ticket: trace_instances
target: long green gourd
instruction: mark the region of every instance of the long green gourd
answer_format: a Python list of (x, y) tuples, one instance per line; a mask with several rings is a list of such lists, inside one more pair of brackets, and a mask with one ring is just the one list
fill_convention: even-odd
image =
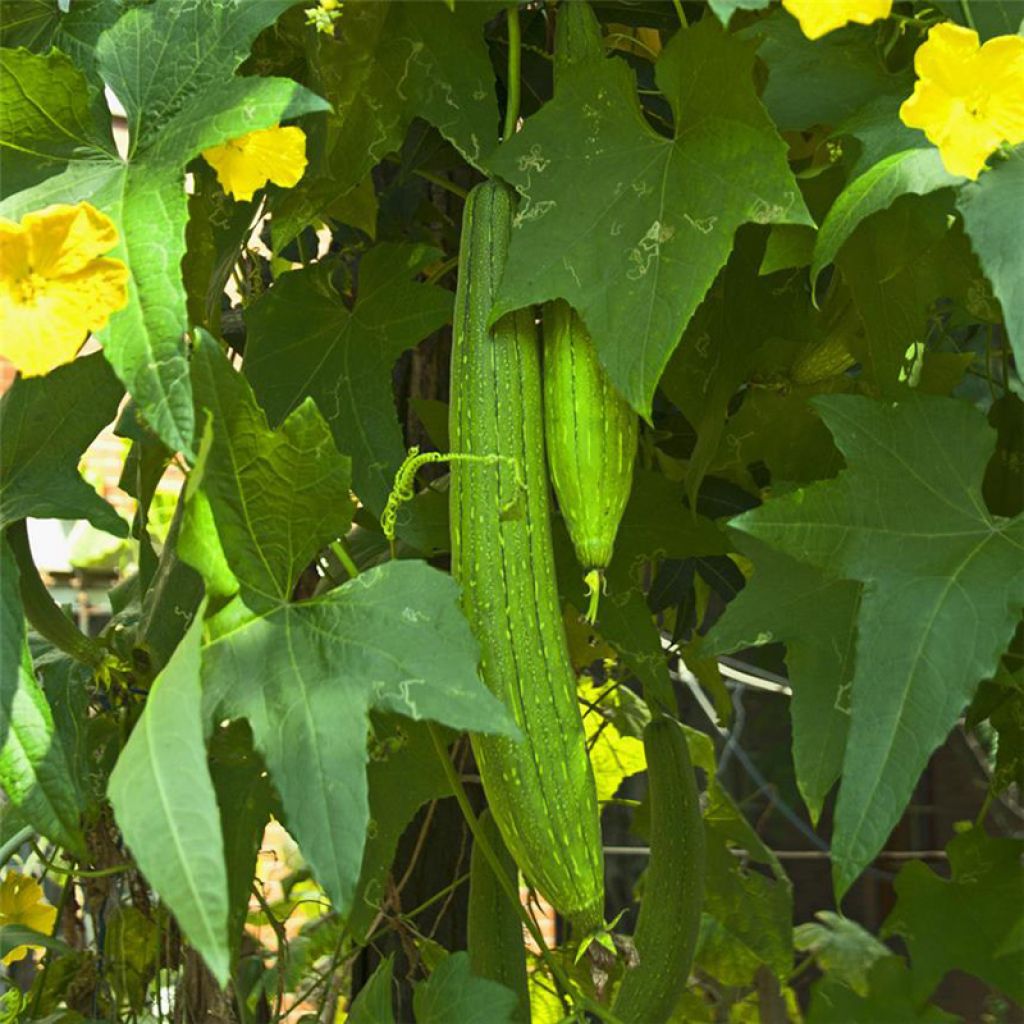
[[(544, 398), (547, 450), (554, 489), (590, 593), (587, 620), (595, 622), (599, 597), (604, 584), (604, 571), (610, 563), (615, 539), (631, 489), (638, 435), (638, 417), (607, 377), (583, 321), (567, 302), (559, 300), (546, 304), (544, 312)], [(600, 27), (588, 2), (571, 2), (558, 6), (554, 73), (556, 92), (576, 64), (603, 59)]]
[(582, 320), (566, 302), (558, 300), (547, 304), (544, 311), (544, 383), (545, 429), (551, 473), (558, 501), (591, 595), (586, 618), (594, 622), (605, 571), (611, 560), (616, 535), (631, 490), (638, 435), (638, 416), (606, 377)]
[(596, 791), (576, 695), (576, 684), (563, 627), (554, 568), (544, 447), (539, 348), (531, 310), (508, 314), (489, 329), (487, 325), (507, 256), (514, 207), (512, 190), (497, 181), (477, 185), (467, 198), (463, 221), (451, 367), (450, 435), (454, 453), (493, 460), (457, 458), (451, 467), (450, 508), (453, 574), (462, 586), (463, 607), (481, 649), (483, 680), (510, 710), (524, 738), (519, 742), (500, 737), (473, 736), (473, 746), (489, 805), (506, 844), (528, 881), (583, 933), (594, 931), (603, 922), (603, 861)]
[(683, 728), (669, 716), (659, 715), (644, 729), (644, 743), (648, 769), (651, 853), (634, 941), (639, 960), (636, 966), (627, 970), (612, 1008), (623, 1024), (665, 1024), (686, 989), (698, 935), (702, 908), (705, 859), (705, 842), (696, 781)]
[[(530, 1024), (530, 1009), (523, 927), (518, 911), (479, 846), (474, 844), (471, 856), (469, 885), (467, 946), (473, 975), (498, 982), (516, 994), (518, 1001), (512, 1021)], [(518, 874), (515, 862), (505, 845), (488, 809), (479, 816), (479, 823), (492, 849), (498, 856), (505, 874), (515, 890), (518, 886)]]

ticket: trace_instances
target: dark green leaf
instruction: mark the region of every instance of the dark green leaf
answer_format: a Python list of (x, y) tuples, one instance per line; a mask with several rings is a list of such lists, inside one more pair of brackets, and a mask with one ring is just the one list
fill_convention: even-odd
[(96, 527), (119, 536), (127, 536), (127, 525), (78, 473), (78, 463), (83, 451), (105, 425), (113, 421), (123, 390), (100, 354), (93, 354), (56, 368), (44, 377), (18, 379), (0, 401), (0, 528), (28, 516), (43, 518), (87, 519)]
[(817, 125), (836, 125), (882, 93), (908, 97), (912, 90), (913, 78), (909, 70), (893, 75), (884, 65), (875, 42), (876, 28), (855, 25), (834, 31), (817, 40), (810, 40), (803, 33), (796, 18), (779, 7), (768, 16), (742, 30), (738, 35), (744, 39), (761, 40), (756, 53), (768, 68), (768, 81), (761, 99), (781, 131), (805, 130)]
[(83, 839), (79, 824), (79, 797), (63, 746), (56, 736), (51, 708), (34, 675), (27, 639), (20, 592), (18, 567), (6, 538), (0, 535), (0, 708), (0, 781), (7, 796), (21, 818), (41, 834), (75, 852), (83, 851)]
[(761, 10), (769, 6), (770, 0), (708, 0), (710, 8), (720, 20), (727, 28), (732, 16), (737, 10)]
[(902, 957), (890, 956), (878, 960), (870, 970), (868, 978), (869, 989), (867, 995), (860, 995), (836, 978), (826, 976), (814, 986), (809, 1015), (807, 1019), (808, 1024), (914, 1024), (920, 1022), (956, 1024), (961, 1019), (932, 1006), (925, 1006), (911, 995), (912, 977)]
[(1024, 247), (1021, 242), (1024, 225), (1024, 151), (1018, 149), (1010, 159), (998, 163), (990, 170), (983, 173), (977, 182), (965, 185), (958, 194), (957, 203), (973, 248), (1002, 306), (1006, 327), (1019, 369), (1024, 366)]
[(352, 458), (353, 486), (360, 499), (377, 515), (382, 511), (405, 452), (393, 395), (392, 370), (398, 356), (451, 319), (452, 293), (412, 280), (439, 255), (438, 251), (425, 246), (385, 243), (366, 252), (360, 263), (358, 296), (353, 310), (347, 309), (321, 266), (283, 275), (266, 295), (247, 310), (248, 338), (244, 370), (272, 425), (278, 423), (307, 396), (312, 396), (331, 428), (337, 447)]
[(833, 866), (836, 890), (841, 896), (878, 851), (898, 819), (931, 752), (943, 741), (982, 678), (992, 674), (1013, 633), (1024, 598), (1024, 519), (996, 520), (984, 509), (980, 481), (994, 440), (982, 414), (960, 401), (910, 393), (896, 404), (849, 396), (828, 396), (814, 401), (847, 459), (848, 468), (837, 477), (775, 499), (733, 521), (732, 525), (829, 574), (866, 583), (859, 615), (856, 666), (851, 693), (851, 718), (833, 839)]
[(742, 223), (811, 223), (786, 161), (785, 147), (756, 97), (752, 81), (753, 47), (726, 34), (712, 18), (674, 35), (655, 67), (657, 83), (672, 107), (676, 132), (671, 139), (654, 132), (640, 110), (632, 70), (619, 58), (579, 61), (559, 75), (555, 97), (497, 152), (490, 165), (524, 196), (513, 230), (510, 254), (494, 316), (542, 300), (564, 297), (582, 314), (613, 381), (638, 411), (647, 416), (657, 381), (682, 332), (730, 252), (736, 230)]
[(6, 956), (10, 952), (20, 946), (27, 945), (40, 946), (60, 954), (69, 953), (71, 949), (65, 942), (37, 932), (32, 929), (20, 924), (5, 924), (0, 933), (0, 957)]
[(747, 539), (741, 542), (741, 550), (754, 559), (755, 575), (706, 637), (704, 648), (707, 654), (725, 654), (743, 647), (779, 641), (786, 643), (788, 668), (792, 689), (793, 755), (797, 783), (813, 821), (817, 821), (825, 798), (840, 774), (849, 722), (850, 685), (853, 678), (857, 615), (860, 603), (860, 585), (852, 581), (831, 578), (820, 570)]
[(517, 997), (515, 993), (499, 983), (486, 979), (475, 977), (471, 974), (469, 956), (464, 952), (457, 952), (449, 955), (435, 968), (428, 980), (414, 986), (413, 1005), (417, 1024), (496, 1024), (511, 1024), (516, 1018)]
[(943, 15), (957, 23), (978, 31), (980, 40), (984, 42), (996, 35), (1017, 34), (1024, 23), (1024, 3), (1019, 0), (985, 0), (970, 5), (971, 22), (967, 22), (965, 16), (965, 7), (957, 0), (935, 0), (935, 5)]
[(982, 828), (974, 828), (953, 838), (947, 847), (952, 877), (943, 879), (919, 860), (905, 865), (896, 880), (897, 905), (884, 923), (884, 935), (900, 934), (907, 943), (913, 966), (912, 990), (918, 999), (926, 998), (948, 971), (956, 969), (972, 974), (999, 989), (1019, 1003), (1024, 1002), (1024, 945), (1021, 941), (1021, 894), (1024, 890), (1024, 871), (1021, 864), (1024, 841), (989, 837)]
[(119, 758), (108, 784), (108, 795), (121, 831), (144, 875), (175, 916), (183, 932), (221, 984), (227, 982), (230, 956), (227, 931), (228, 891), (220, 817), (208, 767), (201, 714), (200, 663), (202, 616), (198, 615), (152, 688), (143, 712)]

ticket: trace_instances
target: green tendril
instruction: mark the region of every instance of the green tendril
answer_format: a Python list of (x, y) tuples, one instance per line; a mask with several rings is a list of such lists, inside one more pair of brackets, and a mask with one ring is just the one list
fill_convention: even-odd
[(443, 462), (458, 462), (489, 466), (504, 463), (510, 463), (518, 489), (525, 492), (525, 481), (519, 461), (514, 457), (495, 454), (482, 455), (466, 453), (419, 452), (419, 446), (412, 446), (395, 475), (394, 482), (380, 520), (382, 529), (394, 558), (398, 511), (401, 506), (415, 497), (415, 477), (424, 465)]

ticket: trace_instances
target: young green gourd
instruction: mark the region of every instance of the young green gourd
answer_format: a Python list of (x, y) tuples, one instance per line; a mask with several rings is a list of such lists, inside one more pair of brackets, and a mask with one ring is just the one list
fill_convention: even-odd
[(456, 457), (451, 466), (450, 511), (453, 574), (462, 586), (463, 608), (480, 647), (483, 681), (509, 708), (524, 739), (476, 735), (472, 742), (489, 805), (506, 845), (529, 881), (584, 934), (599, 927), (603, 919), (603, 861), (597, 800), (560, 608), (551, 538), (538, 343), (532, 310), (522, 310), (502, 318), (490, 329), (487, 324), (506, 260), (514, 208), (514, 193), (500, 182), (484, 182), (469, 193), (464, 212), (454, 324), (451, 372), (450, 439)]
[(594, 622), (606, 567), (610, 564), (617, 532), (630, 495), (638, 436), (638, 416), (608, 379), (581, 318), (564, 300), (547, 303), (544, 312), (544, 374), (545, 430), (552, 481), (578, 560), (584, 568), (591, 599), (586, 618)]

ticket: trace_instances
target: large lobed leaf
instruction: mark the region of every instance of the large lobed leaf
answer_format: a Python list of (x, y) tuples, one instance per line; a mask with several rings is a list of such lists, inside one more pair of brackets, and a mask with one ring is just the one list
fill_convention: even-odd
[(995, 438), (980, 412), (960, 401), (911, 393), (896, 403), (849, 396), (827, 396), (814, 401), (846, 458), (848, 468), (837, 477), (774, 499), (732, 521), (733, 526), (800, 560), (819, 566), (831, 575), (864, 582), (851, 699), (851, 721), (835, 818), (833, 869), (836, 891), (841, 897), (877, 853), (898, 820), (932, 751), (942, 742), (983, 678), (992, 674), (1013, 633), (1024, 599), (1024, 518), (1003, 520), (988, 513), (981, 495), (982, 475)]
[[(478, 678), (478, 648), (458, 607), (458, 588), (451, 578), (417, 561), (390, 562), (312, 601), (290, 603), (291, 589), (306, 560), (348, 528), (352, 505), (347, 492), (348, 460), (334, 449), (327, 426), (311, 401), (299, 407), (276, 432), (269, 429), (249, 387), (205, 334), (194, 357), (196, 395), (212, 413), (213, 440), (205, 454), (199, 490), (190, 487), (189, 502), (207, 501), (210, 515), (195, 520), (191, 529), (207, 533), (206, 551), (218, 550), (241, 585), (239, 596), (210, 621), (210, 640), (203, 652), (204, 720), (217, 717), (246, 718), (281, 796), (289, 824), (320, 881), (341, 913), (350, 908), (360, 871), (369, 817), (366, 768), (371, 709), (465, 729), (516, 734), (509, 715)], [(209, 558), (195, 565), (208, 579), (222, 567)]]
[[(121, 241), (111, 255), (125, 261), (130, 270), (128, 308), (114, 315), (101, 333), (105, 354), (153, 430), (170, 448), (192, 454), (194, 420), (184, 335), (189, 326), (180, 268), (185, 251), (185, 227), (188, 217), (183, 167), (204, 149), (311, 110), (324, 109), (325, 102), (288, 79), (233, 77), (255, 35), (292, 4), (292, 0), (212, 0), (203, 4), (156, 4), (132, 9), (102, 35), (96, 48), (97, 70), (128, 112), (130, 138), (127, 159), (121, 160), (114, 149), (105, 112), (100, 110), (87, 145), (76, 146), (66, 169), (0, 202), (0, 215), (13, 218), (54, 203), (90, 201), (115, 221)], [(62, 65), (60, 90), (47, 91), (44, 116), (60, 124), (79, 119), (79, 108), (69, 106), (77, 93), (88, 95), (86, 76)], [(12, 97), (15, 105), (5, 120), (14, 130), (41, 112), (33, 110), (37, 97), (25, 91)], [(18, 60), (23, 76), (45, 76), (50, 58), (24, 54)], [(38, 157), (25, 153), (28, 167), (12, 160), (17, 174), (33, 173)], [(0, 144), (16, 149), (17, 137), (0, 139)]]
[[(737, 228), (744, 223), (811, 223), (799, 190), (786, 162), (786, 148), (755, 93), (752, 72), (754, 46), (727, 35), (711, 18), (673, 36), (655, 67), (656, 80), (674, 112), (674, 136), (667, 138), (650, 128), (639, 105), (633, 73), (620, 59), (597, 56), (568, 65), (559, 75), (554, 98), (493, 156), (491, 169), (515, 185), (523, 198), (514, 226), (509, 259), (493, 317), (544, 299), (566, 298), (582, 315), (612, 380), (638, 412), (648, 416), (656, 383), (686, 324), (729, 255)], [(590, 33), (597, 36), (597, 21), (591, 17)]]

